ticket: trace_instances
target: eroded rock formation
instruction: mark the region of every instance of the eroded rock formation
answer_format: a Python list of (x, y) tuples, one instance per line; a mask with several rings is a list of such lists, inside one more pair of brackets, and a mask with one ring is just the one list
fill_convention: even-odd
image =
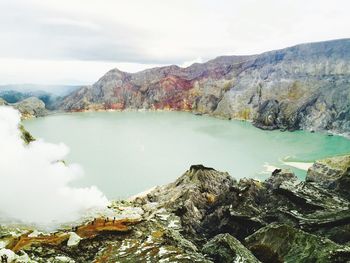
[(264, 182), (248, 179), (235, 180), (229, 175), (201, 165), (194, 165), (173, 183), (158, 187), (148, 193), (130, 200), (112, 202), (110, 209), (112, 216), (93, 220), (87, 220), (85, 224), (53, 233), (39, 234), (24, 228), (1, 227), (0, 232), (0, 244), (5, 247), (0, 252), (11, 254), (13, 258), (23, 258), (22, 262), (267, 262), (346, 262), (350, 260), (350, 209), (349, 189), (346, 185), (350, 167), (349, 156), (340, 156), (316, 162), (309, 171), (306, 181), (299, 181), (291, 171), (278, 169)]

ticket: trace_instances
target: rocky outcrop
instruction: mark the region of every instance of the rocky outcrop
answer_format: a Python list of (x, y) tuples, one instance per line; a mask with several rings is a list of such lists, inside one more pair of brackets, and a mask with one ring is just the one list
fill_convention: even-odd
[(208, 210), (212, 208), (216, 204), (217, 200), (224, 198), (236, 181), (227, 173), (218, 172), (212, 168), (205, 167), (201, 165), (192, 165), (187, 172), (173, 183), (156, 189), (143, 198), (141, 202), (154, 202), (174, 213), (175, 215), (180, 216), (183, 226), (184, 231), (195, 238), (199, 238), (197, 233), (200, 232), (201, 224)]
[[(26, 229), (0, 228), (0, 243), (6, 251), (10, 250), (16, 253), (14, 257), (25, 255), (35, 262), (262, 262), (266, 263), (281, 262), (350, 262), (350, 200), (347, 194), (349, 188), (329, 188), (334, 183), (340, 186), (343, 172), (349, 170), (348, 156), (341, 156), (317, 162), (310, 170), (307, 181), (301, 181), (289, 170), (276, 169), (268, 179), (263, 182), (251, 179), (234, 180), (229, 174), (201, 165), (194, 165), (173, 183), (158, 187), (149, 192), (127, 201), (115, 201), (111, 203), (108, 213), (102, 218), (88, 219), (84, 224), (70, 228), (64, 227), (56, 233), (41, 233)], [(317, 163), (326, 165), (321, 169), (317, 168)], [(312, 175), (311, 171), (317, 172), (317, 176)]]
[(19, 129), (21, 133), (21, 137), (26, 144), (28, 144), (33, 141), (35, 141), (35, 138), (25, 129), (23, 125), (21, 125), (20, 124)]
[(45, 107), (45, 103), (41, 100), (35, 97), (30, 97), (14, 104), (13, 105), (14, 108), (18, 109), (21, 113), (23, 118), (27, 118), (44, 116), (47, 115), (48, 111)]
[(350, 187), (350, 155), (340, 156), (317, 161), (313, 165), (307, 172), (306, 181), (309, 182), (315, 182), (330, 190), (336, 191), (341, 194), (350, 199), (349, 191)]
[(39, 117), (47, 115), (49, 111), (45, 108), (45, 103), (41, 100), (35, 97), (30, 97), (15, 103), (9, 103), (4, 100), (4, 99), (0, 98), (0, 106), (11, 106), (16, 109), (20, 112), (23, 119), (26, 119), (34, 117)]
[(82, 88), (72, 93), (63, 99), (58, 107), (64, 110), (71, 111), (114, 109), (118, 110), (131, 109), (161, 109), (190, 111), (201, 114), (208, 114), (219, 117), (252, 120), (257, 127), (264, 129), (284, 129), (328, 130), (332, 132), (350, 134), (350, 39), (337, 40), (299, 45), (292, 47), (251, 56), (230, 56), (220, 57), (202, 64), (196, 63), (186, 68), (171, 66), (150, 69), (132, 74), (113, 69), (91, 86)]
[(219, 234), (209, 241), (203, 247), (202, 252), (206, 255), (214, 260), (214, 262), (228, 263), (237, 262), (242, 262), (259, 263), (260, 261), (256, 259), (256, 257), (245, 247), (236, 239), (232, 236), (228, 234)]
[(261, 260), (264, 262), (276, 263), (291, 262), (321, 262), (348, 262), (350, 255), (350, 247), (339, 245), (328, 239), (313, 235), (284, 224), (271, 224), (254, 233), (254, 234), (246, 238), (245, 241), (246, 246)]
[(280, 114), (280, 106), (278, 101), (276, 100), (266, 100), (258, 107), (256, 119), (255, 117), (254, 121), (254, 125), (262, 129), (271, 129), (269, 130), (278, 129), (282, 124), (282, 122)]

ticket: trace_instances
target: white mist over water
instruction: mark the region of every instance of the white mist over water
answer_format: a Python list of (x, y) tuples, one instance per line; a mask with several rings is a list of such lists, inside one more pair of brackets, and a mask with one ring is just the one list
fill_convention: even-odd
[(64, 160), (69, 151), (68, 147), (62, 143), (58, 144), (54, 144), (39, 140), (26, 145), (21, 138), (21, 133), (18, 128), (20, 121), (20, 116), (19, 112), (9, 107), (0, 107), (0, 216), (6, 218), (27, 223), (47, 224), (56, 223), (61, 223), (76, 220), (84, 213), (92, 209), (101, 209), (106, 207), (108, 201), (104, 194), (94, 186), (82, 188), (72, 187), (69, 184), (83, 175), (83, 170), (76, 164), (66, 165), (60, 160)]

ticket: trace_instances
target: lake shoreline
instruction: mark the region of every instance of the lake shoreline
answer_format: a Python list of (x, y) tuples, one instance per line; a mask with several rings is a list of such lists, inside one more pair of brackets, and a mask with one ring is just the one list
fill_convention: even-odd
[(72, 111), (64, 111), (60, 110), (50, 111), (45, 115), (41, 116), (32, 116), (24, 118), (23, 120), (28, 120), (37, 118), (41, 118), (49, 116), (53, 116), (59, 114), (68, 114), (81, 113), (104, 112), (179, 112), (188, 113), (192, 114), (196, 116), (204, 116), (222, 120), (233, 121), (240, 121), (249, 123), (256, 128), (261, 130), (268, 131), (274, 131), (278, 130), (282, 132), (290, 132), (303, 131), (313, 133), (317, 133), (326, 135), (331, 136), (338, 136), (343, 137), (350, 140), (350, 133), (338, 133), (334, 131), (324, 130), (316, 130), (304, 129), (292, 130), (270, 129), (263, 129), (254, 125), (253, 124), (253, 120), (249, 119), (238, 118), (230, 117), (226, 117), (218, 114), (204, 113), (196, 112), (191, 110), (187, 110), (181, 109), (183, 110), (169, 109), (136, 109), (128, 108), (126, 109), (88, 109)]

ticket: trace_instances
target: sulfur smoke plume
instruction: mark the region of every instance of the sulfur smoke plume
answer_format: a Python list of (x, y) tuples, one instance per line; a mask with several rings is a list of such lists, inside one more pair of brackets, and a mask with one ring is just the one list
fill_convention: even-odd
[(47, 224), (67, 222), (78, 219), (81, 215), (89, 210), (104, 208), (108, 204), (108, 200), (97, 188), (93, 186), (86, 188), (78, 188), (69, 186), (68, 184), (83, 174), (81, 168), (77, 165), (66, 165), (60, 160), (64, 160), (69, 150), (64, 144), (55, 144), (49, 143), (39, 140), (26, 145), (21, 138), (21, 134), (18, 128), (20, 121), (20, 115), (18, 111), (8, 107), (0, 107), (0, 217), (8, 219), (30, 223)]

